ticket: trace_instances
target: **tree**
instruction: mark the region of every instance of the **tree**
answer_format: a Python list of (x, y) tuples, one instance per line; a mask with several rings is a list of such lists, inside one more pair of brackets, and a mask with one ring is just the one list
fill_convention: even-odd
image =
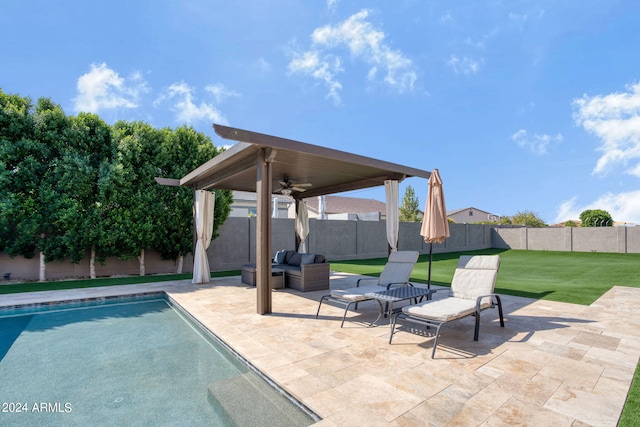
[(56, 222), (55, 214), (60, 202), (56, 176), (60, 158), (69, 124), (69, 120), (59, 106), (44, 98), (39, 99), (34, 110), (29, 99), (0, 92), (0, 104), (2, 108), (0, 115), (0, 122), (2, 130), (0, 134), (0, 156), (2, 160), (0, 171), (2, 214), (0, 220), (0, 248), (11, 256), (20, 255), (31, 259), (37, 250), (40, 255), (40, 281), (46, 280), (46, 262), (62, 257), (59, 237), (62, 232), (60, 224)]
[(102, 214), (104, 225), (109, 231), (101, 240), (98, 250), (100, 257), (117, 256), (122, 259), (139, 259), (141, 277), (145, 275), (145, 249), (152, 248), (163, 213), (158, 196), (158, 185), (154, 179), (157, 175), (156, 159), (161, 146), (162, 133), (146, 123), (117, 121), (112, 127), (114, 141), (117, 145), (117, 152), (113, 162), (108, 166), (99, 185), (100, 197), (104, 204)]
[(63, 154), (59, 162), (57, 179), (61, 202), (56, 212), (57, 221), (64, 230), (61, 242), (63, 252), (61, 256), (71, 258), (71, 262), (77, 263), (86, 256), (87, 251), (90, 251), (89, 265), (90, 277), (95, 279), (96, 248), (108, 232), (102, 220), (103, 205), (98, 185), (114, 157), (115, 149), (111, 136), (111, 128), (95, 114), (81, 113), (75, 117), (71, 117), (71, 126)]
[[(193, 190), (189, 188), (164, 186), (158, 188), (159, 194), (164, 213), (156, 231), (156, 238), (154, 242), (154, 248), (166, 259), (178, 259), (177, 273), (181, 273), (183, 256), (193, 251)], [(173, 131), (169, 128), (163, 129), (163, 139), (157, 162), (160, 177), (177, 178), (181, 177), (220, 153), (213, 144), (210, 138), (202, 133), (197, 132), (191, 127), (183, 126)], [(217, 237), (219, 228), (228, 216), (232, 200), (230, 190), (215, 190), (214, 223), (213, 238)]]
[(405, 222), (415, 222), (419, 220), (418, 216), (420, 212), (419, 209), (419, 202), (415, 194), (414, 190), (411, 186), (407, 186), (403, 199), (402, 205), (400, 206), (399, 211), (400, 211), (399, 220)]
[(610, 226), (614, 226), (614, 222), (610, 214), (606, 210), (597, 209), (593, 210), (586, 210), (581, 213), (579, 217), (582, 227)]
[(538, 214), (532, 211), (524, 210), (526, 211), (521, 211), (515, 214), (512, 218), (512, 224), (517, 225), (522, 225), (532, 227), (543, 227), (546, 225), (543, 220), (539, 218)]
[(41, 152), (42, 147), (34, 139), (33, 104), (29, 98), (6, 94), (0, 90), (0, 250), (4, 251), (10, 256), (22, 255), (27, 258), (32, 258), (36, 252), (35, 223), (28, 214), (30, 200), (42, 174), (37, 159), (43, 156)]

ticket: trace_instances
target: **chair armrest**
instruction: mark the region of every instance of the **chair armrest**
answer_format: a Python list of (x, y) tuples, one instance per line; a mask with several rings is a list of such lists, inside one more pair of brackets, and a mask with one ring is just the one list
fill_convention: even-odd
[(492, 306), (493, 306), (497, 304), (497, 302), (494, 302), (493, 297), (496, 297), (499, 302), (499, 297), (497, 294), (493, 293), (492, 294), (482, 295), (477, 297), (476, 302), (476, 312), (479, 312), (482, 299), (485, 298), (490, 297), (491, 299)]
[(393, 286), (399, 285), (400, 286), (409, 286), (413, 287), (413, 285), (409, 282), (399, 282), (395, 283), (390, 283), (387, 285), (387, 289), (389, 289)]
[(378, 281), (379, 279), (380, 278), (371, 277), (369, 278), (362, 278), (358, 279), (356, 283), (356, 287), (358, 287), (360, 286), (360, 282), (363, 281), (370, 280), (374, 280)]

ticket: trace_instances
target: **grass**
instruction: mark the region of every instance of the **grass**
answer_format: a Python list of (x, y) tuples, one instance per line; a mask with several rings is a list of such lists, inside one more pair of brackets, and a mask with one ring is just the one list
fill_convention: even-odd
[(640, 425), (640, 364), (638, 364), (624, 407), (617, 427), (636, 427)]
[[(192, 273), (185, 273), (183, 274), (151, 275), (149, 276), (131, 276), (112, 278), (104, 278), (39, 282), (32, 282), (12, 284), (7, 284), (0, 286), (0, 295), (24, 292), (31, 292), (70, 289), (78, 289), (96, 287), (136, 284), (189, 279), (192, 278)], [(212, 272), (210, 277), (240, 276), (240, 270), (230, 270), (232, 271)]]
[[(586, 305), (590, 305), (615, 285), (640, 287), (640, 277), (637, 273), (640, 262), (640, 254), (592, 253), (487, 249), (479, 251), (433, 254), (432, 273), (432, 284), (449, 287), (459, 258), (463, 254), (500, 254), (501, 264), (496, 284), (496, 292), (510, 295)], [(332, 270), (376, 276), (380, 273), (386, 262), (385, 257), (380, 259), (358, 260), (330, 262)], [(429, 255), (421, 255), (411, 277), (412, 281), (426, 283), (428, 277)]]

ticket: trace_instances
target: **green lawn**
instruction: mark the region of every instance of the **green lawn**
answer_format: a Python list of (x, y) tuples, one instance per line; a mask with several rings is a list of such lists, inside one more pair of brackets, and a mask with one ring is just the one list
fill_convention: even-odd
[[(434, 254), (432, 268), (432, 284), (449, 287), (459, 258), (463, 254), (500, 254), (501, 264), (496, 284), (496, 293), (587, 305), (591, 304), (615, 285), (636, 287), (640, 287), (640, 254), (588, 253), (489, 249), (480, 251)], [(331, 262), (332, 270), (361, 274), (378, 275), (386, 262), (386, 258), (376, 259)], [(421, 255), (411, 277), (411, 281), (427, 283), (429, 255)]]
[[(13, 284), (8, 284), (0, 286), (0, 294), (10, 294), (14, 293), (70, 289), (77, 289), (95, 287), (136, 284), (178, 280), (192, 279), (192, 273), (184, 273), (182, 274), (152, 275), (148, 276), (132, 276), (112, 278), (102, 278), (73, 280), (42, 282), (32, 282)], [(212, 272), (211, 277), (240, 276), (240, 270), (231, 270), (233, 271)]]

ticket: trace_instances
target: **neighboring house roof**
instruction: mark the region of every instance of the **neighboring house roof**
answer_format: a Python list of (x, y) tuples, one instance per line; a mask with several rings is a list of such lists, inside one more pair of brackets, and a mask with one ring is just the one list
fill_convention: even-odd
[(449, 211), (447, 213), (447, 217), (455, 217), (459, 214), (467, 215), (468, 212), (473, 212), (473, 216), (477, 216), (479, 214), (485, 216), (484, 220), (489, 219), (494, 216), (496, 221), (499, 217), (499, 216), (483, 210), (473, 207), (468, 207), (466, 208)]
[[(325, 196), (326, 210), (326, 214), (353, 213), (359, 213), (380, 212), (384, 215), (386, 211), (386, 204), (378, 200), (338, 196)], [(315, 213), (318, 213), (318, 203), (317, 198), (306, 198), (305, 201), (309, 210)]]
[(447, 216), (454, 215), (461, 212), (466, 212), (470, 210), (476, 211), (478, 212), (489, 213), (491, 212), (486, 211), (473, 207), (468, 207), (464, 208), (450, 211), (447, 211)]

